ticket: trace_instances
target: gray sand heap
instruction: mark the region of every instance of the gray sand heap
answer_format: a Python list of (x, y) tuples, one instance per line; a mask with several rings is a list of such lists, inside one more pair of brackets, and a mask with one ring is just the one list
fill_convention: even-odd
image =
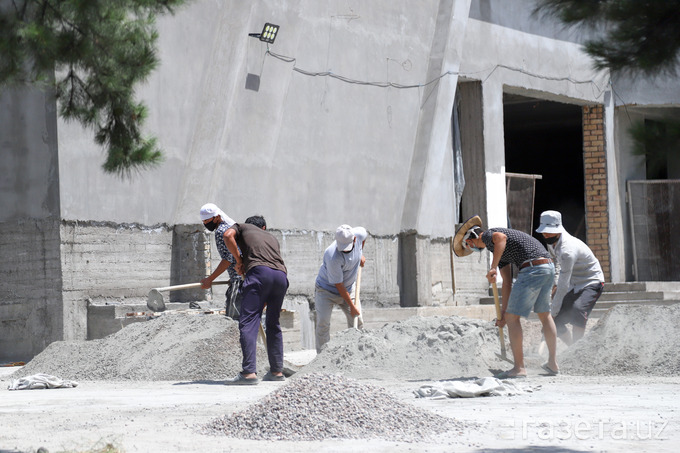
[[(241, 353), (239, 339), (238, 323), (223, 316), (185, 313), (181, 312), (168, 312), (158, 318), (131, 324), (104, 339), (88, 341), (62, 341), (54, 342), (21, 369), (11, 375), (12, 379), (40, 373), (50, 374), (63, 379), (80, 381), (95, 380), (146, 380), (150, 381), (221, 380), (235, 376), (241, 369)], [(258, 369), (264, 371), (266, 363), (266, 352), (258, 342)]]
[(509, 364), (498, 358), (496, 354), (500, 352), (498, 330), (492, 322), (465, 318), (457, 316), (438, 317), (416, 317), (394, 323), (387, 324), (380, 329), (360, 331), (350, 329), (337, 333), (315, 359), (300, 371), (304, 373), (313, 372), (337, 373), (358, 378), (419, 380), (434, 380), (490, 376), (493, 372), (507, 368)]
[(617, 305), (607, 312), (583, 339), (577, 342), (558, 358), (562, 372), (575, 375), (639, 375), (676, 376), (680, 375), (680, 334), (677, 327), (680, 322), (680, 303), (669, 306)]
[(464, 424), (400, 402), (382, 388), (359, 382), (353, 379), (337, 375), (314, 373), (292, 378), (287, 384), (258, 402), (231, 415), (215, 419), (202, 429), (202, 433), (246, 439), (263, 440), (319, 441), (329, 439), (358, 439), (381, 438), (393, 441), (411, 442), (425, 440), (434, 435), (456, 429), (460, 430)]

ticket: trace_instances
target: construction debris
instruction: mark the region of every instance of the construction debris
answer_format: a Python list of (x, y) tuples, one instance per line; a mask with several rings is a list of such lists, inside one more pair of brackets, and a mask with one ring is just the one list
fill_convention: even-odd
[[(101, 380), (110, 381), (123, 380), (174, 381), (222, 380), (232, 377), (241, 370), (242, 357), (239, 339), (238, 323), (224, 316), (202, 315), (200, 311), (190, 310), (181, 314), (179, 310), (174, 313), (168, 312), (144, 322), (135, 323), (101, 340), (81, 341), (59, 341), (51, 344), (25, 366), (11, 375), (13, 379), (34, 374), (45, 373), (72, 380), (83, 381)], [(258, 367), (263, 373), (268, 362), (264, 348), (258, 343)]]
[(301, 371), (309, 373), (314, 372), (337, 373), (358, 378), (432, 380), (489, 376), (507, 367), (508, 363), (498, 358), (498, 333), (492, 322), (452, 316), (448, 317), (415, 317), (399, 322), (387, 324), (380, 329), (359, 331), (351, 329), (337, 333), (315, 359)]
[(329, 439), (356, 439), (379, 438), (405, 442), (421, 441), (451, 430), (462, 430), (463, 424), (401, 402), (382, 388), (359, 382), (353, 379), (337, 375), (314, 373), (291, 379), (287, 384), (258, 402), (236, 413), (213, 420), (202, 429), (203, 433), (244, 439), (261, 440), (318, 441)]
[(650, 305), (625, 305), (621, 304), (614, 307), (601, 318), (585, 337), (574, 344), (559, 357), (561, 372), (574, 375), (639, 375), (680, 376), (680, 336), (676, 328), (680, 322), (680, 304), (666, 306)]

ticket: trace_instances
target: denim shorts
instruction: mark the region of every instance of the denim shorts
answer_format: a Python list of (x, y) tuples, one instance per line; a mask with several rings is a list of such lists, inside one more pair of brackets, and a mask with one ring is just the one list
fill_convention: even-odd
[(537, 313), (551, 312), (551, 294), (554, 281), (555, 269), (553, 263), (549, 263), (535, 266), (530, 266), (520, 270), (517, 278), (512, 287), (506, 311), (517, 316), (528, 317), (532, 309)]

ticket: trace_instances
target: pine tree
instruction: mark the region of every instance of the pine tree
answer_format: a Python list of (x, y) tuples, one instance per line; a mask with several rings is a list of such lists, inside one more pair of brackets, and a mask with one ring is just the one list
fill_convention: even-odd
[(586, 26), (605, 31), (600, 38), (590, 40), (585, 43), (585, 49), (595, 60), (597, 69), (608, 68), (614, 72), (618, 71), (651, 75), (664, 73), (675, 74), (679, 58), (680, 48), (680, 0), (539, 0), (539, 5), (535, 12), (543, 12), (556, 16), (565, 24)]
[(31, 84), (54, 90), (59, 104), (58, 114), (66, 120), (75, 120), (94, 130), (96, 142), (107, 149), (107, 159), (103, 165), (104, 171), (130, 177), (131, 172), (156, 165), (162, 161), (162, 155), (155, 138), (143, 138), (141, 130), (146, 114), (145, 106), (134, 99), (134, 87), (146, 79), (158, 64), (156, 49), (157, 33), (154, 20), (158, 14), (171, 13), (186, 0), (0, 0), (0, 90), (10, 86)]
[[(595, 61), (595, 67), (632, 75), (654, 76), (658, 74), (677, 75), (680, 51), (680, 0), (540, 0), (534, 13), (545, 13), (558, 17), (564, 24), (585, 26), (601, 32), (599, 38), (585, 42), (585, 50)], [(680, 154), (680, 121), (669, 117), (655, 121), (646, 121), (633, 125), (628, 131), (634, 143), (633, 154), (645, 157), (648, 178), (664, 178), (669, 156)]]

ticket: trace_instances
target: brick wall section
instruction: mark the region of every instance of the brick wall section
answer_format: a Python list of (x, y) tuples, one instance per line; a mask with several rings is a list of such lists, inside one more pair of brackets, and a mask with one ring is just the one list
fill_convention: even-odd
[(584, 158), (586, 229), (587, 233), (586, 242), (600, 261), (606, 280), (610, 281), (609, 229), (607, 179), (607, 168), (605, 148), (604, 109), (601, 105), (583, 107), (583, 146)]

